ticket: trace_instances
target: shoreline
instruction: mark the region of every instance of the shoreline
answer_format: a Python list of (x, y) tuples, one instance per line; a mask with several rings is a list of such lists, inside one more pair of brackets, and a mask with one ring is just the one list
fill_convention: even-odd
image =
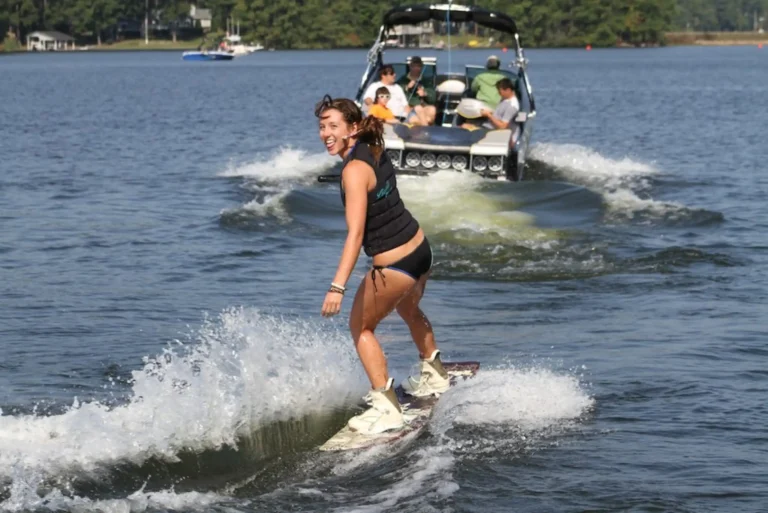
[(740, 40), (724, 41), (702, 40), (696, 40), (691, 43), (672, 43), (663, 45), (669, 47), (692, 46), (757, 46), (764, 45), (768, 46), (768, 38), (761, 40)]
[[(630, 49), (693, 46), (759, 46), (768, 45), (768, 33), (742, 32), (668, 32), (665, 37), (666, 41), (663, 45), (657, 44), (638, 46), (623, 44), (601, 47), (593, 46), (592, 49), (610, 49), (617, 48)], [(161, 52), (176, 51), (181, 52), (195, 50), (199, 47), (199, 41), (183, 42), (157, 41), (144, 45), (141, 39), (117, 44), (89, 45), (72, 49), (42, 52), (28, 51), (25, 47), (14, 50), (6, 51), (0, 47), (0, 55), (44, 53), (120, 52)], [(273, 49), (281, 51), (328, 51), (368, 49), (367, 45), (358, 47)], [(503, 48), (503, 45), (478, 45), (471, 46), (456, 46), (460, 50), (495, 50)], [(563, 46), (544, 46), (527, 46), (526, 49), (583, 49), (583, 45)], [(431, 51), (435, 48), (403, 48), (409, 50)]]
[(674, 32), (670, 31), (665, 33), (665, 46), (743, 46), (756, 45), (754, 46), (768, 45), (768, 33), (748, 32)]

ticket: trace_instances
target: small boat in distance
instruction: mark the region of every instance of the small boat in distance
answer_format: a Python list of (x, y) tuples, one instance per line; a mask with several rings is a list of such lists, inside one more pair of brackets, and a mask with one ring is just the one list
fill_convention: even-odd
[(240, 22), (235, 20), (234, 18), (227, 18), (227, 28), (225, 36), (220, 44), (220, 49), (233, 53), (236, 57), (246, 55), (254, 52), (263, 50), (265, 48), (259, 43), (250, 43), (246, 44), (241, 37), (240, 32)]
[(234, 54), (225, 51), (209, 50), (201, 50), (197, 51), (184, 51), (181, 59), (189, 61), (213, 61), (232, 60), (235, 56)]

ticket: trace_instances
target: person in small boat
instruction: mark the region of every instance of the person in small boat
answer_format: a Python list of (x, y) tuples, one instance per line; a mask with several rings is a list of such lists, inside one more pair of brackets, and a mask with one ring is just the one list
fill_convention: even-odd
[(394, 68), (390, 65), (383, 65), (379, 71), (380, 80), (369, 85), (363, 96), (363, 102), (369, 108), (374, 103), (376, 92), (380, 87), (386, 87), (390, 93), (390, 99), (388, 106), (395, 116), (401, 120), (405, 120), (411, 115), (416, 116), (410, 106), (403, 90), (399, 85), (394, 82), (396, 78)]
[(316, 105), (315, 114), (319, 121), (319, 135), (330, 155), (337, 155), (343, 159), (340, 191), (348, 229), (340, 260), (322, 307), (322, 314), (327, 317), (339, 314), (347, 283), (358, 259), (361, 246), (372, 261), (372, 270), (365, 273), (355, 295), (350, 313), (349, 326), (353, 341), (372, 388), (368, 395), (370, 408), (348, 421), (350, 429), (368, 434), (374, 434), (403, 427), (404, 421), (401, 407), (393, 387), (394, 380), (388, 374), (386, 357), (374, 333), (379, 323), (395, 309), (407, 325), (420, 356), (420, 376), (406, 378), (402, 384), (407, 394), (420, 397), (443, 393), (450, 386), (449, 377), (442, 365), (430, 322), (419, 306), (433, 263), (432, 249), (420, 225), (403, 203), (398, 189), (395, 169), (384, 148), (382, 121), (373, 116), (364, 117), (361, 109), (350, 99), (333, 99), (327, 95)]
[(473, 80), (470, 87), (472, 92), (475, 93), (475, 98), (488, 104), (491, 108), (495, 108), (500, 102), (502, 98), (498, 92), (496, 85), (499, 80), (507, 76), (499, 71), (500, 65), (500, 61), (497, 56), (492, 55), (488, 57), (486, 64), (486, 70), (477, 75)]
[(368, 115), (375, 117), (386, 123), (395, 124), (399, 123), (392, 112), (387, 106), (388, 103), (391, 97), (388, 88), (381, 86), (376, 92), (376, 98), (374, 102), (369, 108)]
[(418, 55), (411, 58), (409, 66), (409, 72), (396, 82), (404, 89), (406, 96), (409, 100), (409, 104), (414, 110), (418, 118), (418, 124), (425, 126), (432, 124), (436, 116), (436, 90), (423, 82), (423, 61)]

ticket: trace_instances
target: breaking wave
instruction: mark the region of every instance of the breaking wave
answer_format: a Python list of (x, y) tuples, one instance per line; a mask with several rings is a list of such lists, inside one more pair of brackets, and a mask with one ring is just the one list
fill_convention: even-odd
[[(0, 417), (0, 509), (33, 509), (43, 500), (79, 506), (96, 506), (97, 499), (77, 499), (78, 483), (110, 480), (119, 467), (118, 475), (150, 463), (168, 467), (182, 463), (186, 455), (201, 455), (239, 447), (250, 452), (247, 459), (258, 460), (270, 445), (257, 437), (276, 423), (316, 416), (319, 420), (292, 428), (311, 438), (338, 427), (326, 416), (360, 398), (367, 386), (347, 333), (322, 328), (310, 322), (267, 315), (252, 309), (232, 309), (221, 314), (217, 320), (208, 320), (188, 342), (177, 341), (157, 356), (145, 359), (143, 368), (132, 373), (132, 388), (125, 404), (111, 407), (95, 402), (74, 402), (65, 414), (48, 416), (24, 415)], [(170, 504), (186, 501), (185, 495), (169, 495), (171, 490), (160, 490), (151, 496), (142, 491), (120, 501), (165, 501)], [(205, 497), (189, 496), (191, 503)]]

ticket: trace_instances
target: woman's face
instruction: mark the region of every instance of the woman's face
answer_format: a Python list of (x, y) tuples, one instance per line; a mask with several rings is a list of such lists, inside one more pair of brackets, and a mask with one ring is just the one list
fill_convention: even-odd
[(348, 139), (356, 130), (356, 126), (351, 126), (346, 123), (341, 112), (339, 110), (331, 108), (324, 111), (321, 116), (319, 123), (319, 127), (320, 137), (330, 155), (340, 155), (348, 146)]

